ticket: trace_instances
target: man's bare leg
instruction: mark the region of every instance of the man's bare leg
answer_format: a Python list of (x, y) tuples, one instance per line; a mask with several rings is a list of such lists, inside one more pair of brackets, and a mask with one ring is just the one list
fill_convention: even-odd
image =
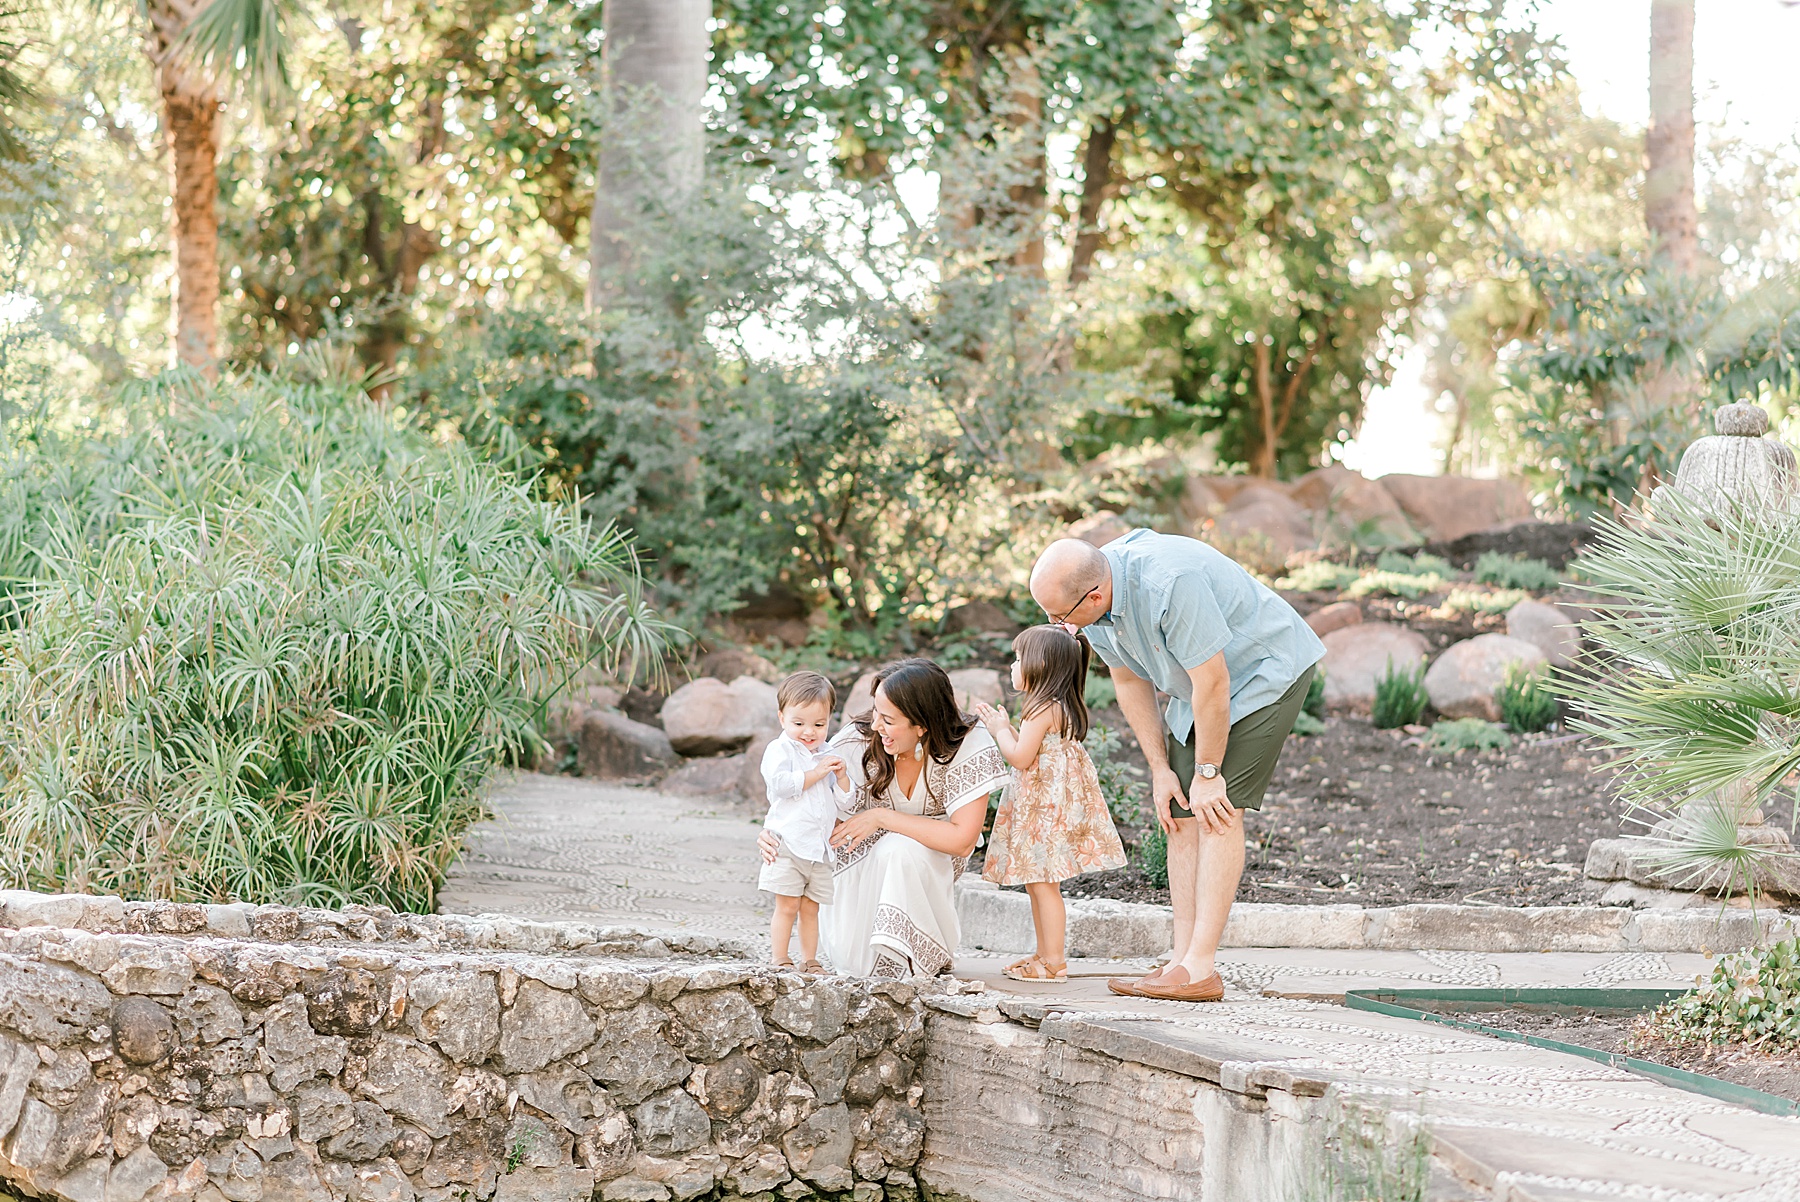
[(1167, 867), (1171, 899), (1173, 938), (1170, 967), (1182, 960), (1192, 940), (1196, 919), (1197, 883), (1201, 842), (1200, 822), (1193, 818), (1176, 818), (1176, 831), (1169, 836), (1167, 844)]
[[(1203, 830), (1197, 820), (1185, 821), (1181, 825), (1192, 826), (1197, 834), (1197, 860), (1194, 873), (1189, 879), (1195, 906), (1189, 940), (1185, 946), (1178, 944), (1179, 965), (1184, 968), (1188, 982), (1202, 982), (1215, 971), (1215, 957), (1242, 874), (1246, 851), (1242, 812), (1234, 810), (1228, 828), (1218, 833)], [(1171, 854), (1171, 885), (1174, 880), (1174, 858)]]

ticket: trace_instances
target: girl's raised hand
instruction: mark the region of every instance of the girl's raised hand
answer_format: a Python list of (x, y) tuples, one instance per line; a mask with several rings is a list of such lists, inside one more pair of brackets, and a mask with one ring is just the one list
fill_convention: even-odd
[(971, 704), (977, 716), (991, 731), (997, 731), (1001, 729), (1010, 729), (1010, 723), (1003, 711), (998, 710), (984, 701), (976, 700)]

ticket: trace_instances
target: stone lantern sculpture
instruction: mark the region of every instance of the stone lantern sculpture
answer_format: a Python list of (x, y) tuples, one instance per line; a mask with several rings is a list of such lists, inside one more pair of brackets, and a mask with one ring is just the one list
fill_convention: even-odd
[(1778, 440), (1767, 437), (1769, 417), (1761, 407), (1744, 401), (1721, 406), (1714, 415), (1715, 435), (1699, 438), (1684, 451), (1673, 485), (1658, 487), (1652, 494), (1652, 507), (1671, 490), (1709, 513), (1765, 507), (1789, 511), (1800, 505), (1800, 473), (1794, 452)]

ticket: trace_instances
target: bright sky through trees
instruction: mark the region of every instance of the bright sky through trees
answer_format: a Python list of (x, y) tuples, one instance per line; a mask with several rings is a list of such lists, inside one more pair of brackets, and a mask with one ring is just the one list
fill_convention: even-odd
[[(1765, 147), (1790, 142), (1800, 135), (1800, 88), (1795, 85), (1795, 61), (1800, 52), (1800, 5), (1790, 6), (1779, 0), (1701, 0), (1696, 11), (1695, 46), (1696, 119), (1704, 135), (1715, 130)], [(1640, 130), (1647, 120), (1649, 0), (1542, 0), (1537, 9), (1541, 29), (1561, 39), (1588, 109)], [(1425, 355), (1416, 349), (1399, 364), (1393, 383), (1371, 393), (1359, 439), (1345, 447), (1344, 462), (1371, 475), (1399, 472), (1434, 473), (1440, 469), (1441, 419), (1433, 410), (1423, 382)]]

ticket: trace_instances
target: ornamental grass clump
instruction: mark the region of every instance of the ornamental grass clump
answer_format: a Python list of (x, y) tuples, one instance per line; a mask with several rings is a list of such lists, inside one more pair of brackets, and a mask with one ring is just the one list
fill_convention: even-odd
[(651, 662), (667, 631), (638, 598), (639, 575), (630, 545), (614, 531), (595, 529), (574, 501), (553, 503), (455, 441), (433, 439), (350, 388), (243, 379), (210, 388), (178, 376), (128, 399), (119, 432), (64, 448), (87, 474), (87, 509), (67, 504), (16, 627), (0, 639), (0, 708), (9, 724), (0, 748), (0, 875), (8, 886), (190, 900), (339, 904), (357, 901), (425, 912), (466, 828), (482, 814), (481, 786), (507, 757), (532, 744), (542, 705), (586, 663)]
[(1501, 684), (1494, 692), (1494, 701), (1503, 723), (1513, 730), (1522, 733), (1534, 733), (1548, 729), (1559, 717), (1559, 703), (1547, 683), (1543, 671), (1528, 669), (1517, 663), (1508, 666)]
[(1413, 672), (1398, 668), (1390, 661), (1384, 674), (1376, 680), (1371, 712), (1372, 724), (1379, 729), (1391, 729), (1418, 723), (1429, 703), (1429, 698), (1424, 686), (1425, 665), (1421, 662)]

